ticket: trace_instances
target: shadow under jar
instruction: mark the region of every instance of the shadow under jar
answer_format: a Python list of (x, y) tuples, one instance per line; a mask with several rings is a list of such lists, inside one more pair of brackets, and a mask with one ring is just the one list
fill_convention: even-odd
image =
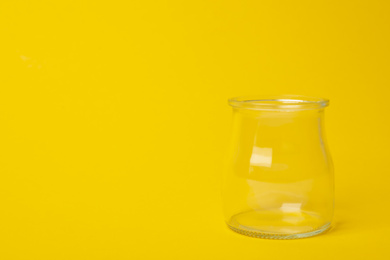
[(326, 143), (323, 127), (324, 117), (324, 108), (329, 104), (328, 100), (301, 96), (278, 96), (274, 97), (255, 97), (233, 98), (228, 101), (233, 108), (233, 123), (231, 141), (228, 157), (227, 171), (224, 175), (223, 190), (224, 213), (227, 224), (232, 230), (245, 235), (262, 238), (279, 239), (291, 239), (307, 237), (319, 234), (330, 228), (334, 209), (334, 190), (333, 167)]

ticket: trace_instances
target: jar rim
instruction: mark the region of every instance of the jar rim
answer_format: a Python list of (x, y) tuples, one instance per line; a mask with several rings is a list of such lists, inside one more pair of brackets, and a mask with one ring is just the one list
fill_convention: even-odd
[(229, 105), (235, 108), (248, 109), (252, 110), (283, 111), (296, 111), (307, 110), (320, 109), (325, 107), (329, 105), (329, 100), (324, 98), (312, 97), (300, 95), (277, 95), (273, 96), (246, 96), (230, 98), (228, 101)]

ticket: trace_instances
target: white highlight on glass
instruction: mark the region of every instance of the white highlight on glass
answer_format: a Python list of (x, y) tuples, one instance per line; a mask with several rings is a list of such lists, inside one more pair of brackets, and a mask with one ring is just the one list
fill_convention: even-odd
[(301, 210), (301, 208), (302, 204), (300, 203), (283, 203), (280, 209), (281, 210), (284, 212), (300, 212)]
[(250, 165), (253, 166), (271, 167), (272, 163), (272, 148), (265, 148), (254, 146), (252, 152), (252, 154), (250, 160)]

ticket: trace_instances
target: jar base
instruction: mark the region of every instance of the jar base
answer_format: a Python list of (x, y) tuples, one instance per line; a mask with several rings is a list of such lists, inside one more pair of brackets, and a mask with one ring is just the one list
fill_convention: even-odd
[(295, 212), (284, 212), (280, 210), (263, 210), (259, 211), (251, 210), (253, 211), (244, 212), (233, 216), (227, 224), (229, 228), (238, 233), (252, 237), (268, 239), (296, 239), (309, 237), (321, 234), (330, 229), (330, 222), (327, 223), (316, 214), (303, 211)]

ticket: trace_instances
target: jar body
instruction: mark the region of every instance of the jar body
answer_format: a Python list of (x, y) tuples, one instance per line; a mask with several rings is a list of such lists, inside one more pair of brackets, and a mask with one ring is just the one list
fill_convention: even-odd
[(228, 165), (223, 184), (224, 213), (228, 226), (235, 231), (246, 235), (263, 238), (288, 239), (312, 236), (323, 232), (330, 227), (333, 215), (334, 205), (334, 191), (333, 168), (323, 132), (324, 108), (275, 110), (256, 110), (239, 107), (233, 107), (233, 125), (230, 149), (228, 155)]

